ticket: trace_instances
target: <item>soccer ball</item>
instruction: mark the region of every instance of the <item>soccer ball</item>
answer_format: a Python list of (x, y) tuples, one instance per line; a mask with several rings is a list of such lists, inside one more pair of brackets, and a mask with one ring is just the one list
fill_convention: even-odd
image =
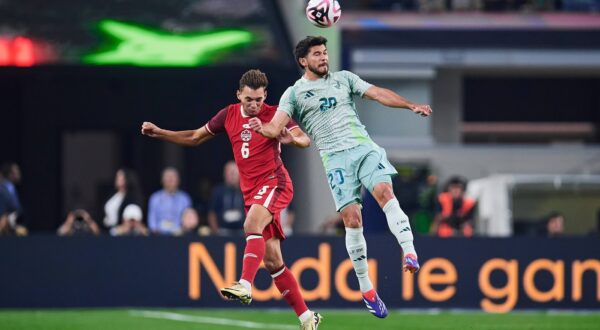
[(321, 28), (325, 28), (330, 27), (338, 21), (341, 15), (341, 9), (339, 4), (337, 0), (310, 0), (306, 8), (306, 15), (309, 21), (314, 25)]

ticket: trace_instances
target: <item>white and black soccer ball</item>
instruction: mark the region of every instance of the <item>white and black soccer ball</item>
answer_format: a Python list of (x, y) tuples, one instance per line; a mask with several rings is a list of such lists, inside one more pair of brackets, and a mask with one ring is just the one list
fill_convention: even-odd
[(317, 27), (326, 28), (333, 26), (340, 18), (341, 14), (341, 8), (337, 0), (310, 0), (306, 8), (306, 16), (311, 23)]

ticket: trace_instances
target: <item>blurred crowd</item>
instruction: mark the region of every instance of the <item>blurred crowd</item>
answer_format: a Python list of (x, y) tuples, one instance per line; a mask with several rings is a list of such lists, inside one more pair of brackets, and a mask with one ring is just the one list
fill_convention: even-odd
[(510, 11), (524, 12), (531, 11), (558, 11), (581, 12), (596, 12), (600, 11), (600, 0), (360, 0), (352, 3), (344, 3), (344, 9), (395, 11), (429, 12), (466, 11), (503, 12)]
[[(137, 175), (133, 170), (125, 168), (118, 169), (115, 174), (113, 190), (104, 202), (102, 212), (79, 208), (69, 211), (64, 220), (57, 230), (59, 236), (109, 235), (114, 236), (145, 236), (154, 235), (177, 236), (194, 235), (243, 236), (243, 225), (245, 217), (244, 199), (239, 187), (239, 171), (234, 161), (229, 161), (223, 167), (223, 182), (212, 188), (210, 192), (194, 205), (191, 195), (180, 188), (180, 175), (176, 168), (168, 167), (163, 170), (161, 176), (161, 189), (152, 193), (146, 202)], [(14, 163), (3, 164), (0, 179), (0, 235), (27, 235), (27, 230), (23, 223), (23, 212), (16, 187), (20, 182), (21, 176), (19, 166)], [(293, 233), (292, 226), (294, 218), (294, 211), (289, 207), (282, 214), (282, 226), (287, 236)], [(93, 217), (94, 212), (100, 217)]]
[[(97, 235), (126, 236), (142, 236), (157, 235), (180, 236), (190, 235), (243, 236), (243, 225), (245, 217), (244, 199), (239, 187), (239, 172), (234, 160), (224, 164), (222, 183), (210, 188), (204, 199), (194, 204), (191, 196), (180, 188), (180, 174), (174, 167), (167, 167), (162, 171), (161, 180), (162, 189), (152, 193), (146, 202), (137, 175), (133, 170), (122, 168), (115, 172), (113, 191), (104, 202), (102, 212), (98, 212), (100, 221), (96, 220), (91, 210), (80, 208), (69, 211), (56, 232), (60, 236)], [(409, 215), (413, 230), (417, 234), (443, 237), (471, 237), (477, 235), (477, 201), (466, 195), (468, 181), (460, 176), (451, 177), (439, 188), (437, 175), (422, 170), (410, 175), (401, 175), (395, 178), (395, 193), (402, 202), (403, 209)], [(0, 235), (26, 236), (28, 232), (23, 220), (27, 216), (21, 203), (17, 187), (21, 181), (21, 172), (17, 163), (6, 163), (0, 166)], [(540, 216), (538, 220), (513, 220), (513, 235), (522, 236), (557, 237), (564, 235), (565, 216), (560, 211), (554, 211), (549, 214)], [(362, 197), (364, 228), (365, 233), (388, 233), (385, 215), (371, 194), (363, 190)], [(336, 213), (324, 219), (319, 232), (332, 235), (343, 234), (344, 226), (340, 216)], [(282, 226), (287, 237), (292, 235), (295, 215), (292, 204), (281, 216)], [(600, 232), (600, 211), (598, 217), (598, 232)]]
[(224, 165), (224, 181), (212, 189), (212, 193), (208, 201), (203, 201), (195, 205), (190, 194), (180, 188), (180, 175), (175, 167), (166, 167), (161, 174), (161, 189), (152, 193), (146, 203), (142, 195), (142, 190), (136, 173), (130, 169), (122, 168), (116, 172), (114, 180), (114, 191), (104, 204), (102, 222), (96, 222), (87, 210), (79, 209), (70, 211), (57, 233), (62, 236), (81, 235), (100, 235), (105, 232), (112, 236), (145, 236), (154, 235), (175, 236), (198, 235), (243, 235), (244, 209), (244, 202), (239, 186), (239, 175), (237, 167), (232, 160)]

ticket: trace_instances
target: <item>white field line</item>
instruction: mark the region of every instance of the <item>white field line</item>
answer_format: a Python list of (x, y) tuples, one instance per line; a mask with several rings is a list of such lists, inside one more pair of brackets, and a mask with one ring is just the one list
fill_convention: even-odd
[(170, 312), (142, 310), (132, 310), (128, 313), (133, 316), (139, 317), (161, 319), (176, 321), (218, 325), (256, 329), (283, 329), (287, 330), (298, 329), (298, 327), (296, 326), (281, 324), (271, 324), (248, 321), (236, 320), (222, 318), (199, 316), (189, 315)]

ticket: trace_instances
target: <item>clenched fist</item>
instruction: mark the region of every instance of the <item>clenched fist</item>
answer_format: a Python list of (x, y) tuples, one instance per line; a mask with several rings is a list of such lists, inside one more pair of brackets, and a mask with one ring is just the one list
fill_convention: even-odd
[(260, 133), (262, 128), (262, 123), (260, 119), (256, 117), (254, 117), (249, 119), (249, 124), (251, 128), (252, 129), (256, 132)]
[(152, 137), (156, 137), (160, 128), (151, 122), (143, 122), (141, 129), (141, 133), (144, 135), (146, 135)]

